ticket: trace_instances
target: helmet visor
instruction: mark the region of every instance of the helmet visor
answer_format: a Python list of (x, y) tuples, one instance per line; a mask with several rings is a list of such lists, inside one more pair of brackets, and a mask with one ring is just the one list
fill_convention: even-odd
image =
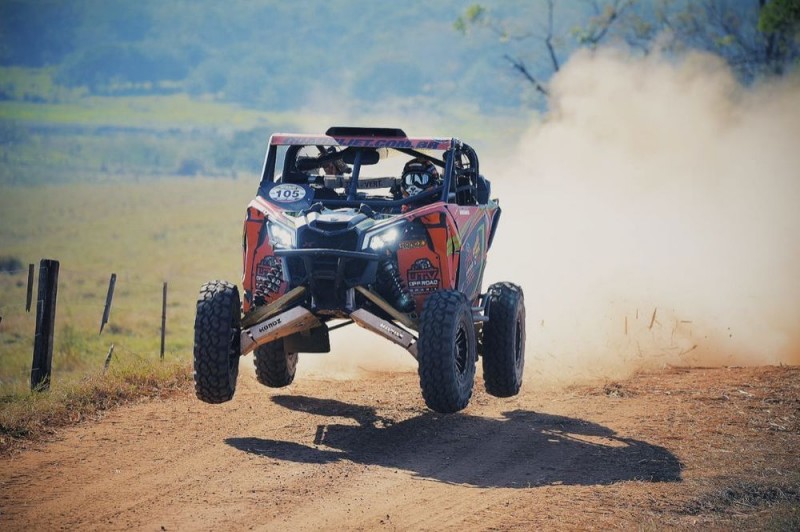
[(426, 187), (430, 184), (431, 180), (431, 174), (424, 172), (413, 172), (405, 174), (404, 179), (404, 184), (407, 186), (414, 186), (422, 188)]

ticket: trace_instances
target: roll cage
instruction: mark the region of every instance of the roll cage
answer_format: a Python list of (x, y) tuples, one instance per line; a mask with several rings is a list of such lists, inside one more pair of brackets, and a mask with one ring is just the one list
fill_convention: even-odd
[[(279, 177), (282, 182), (294, 182), (327, 186), (326, 181), (304, 173), (321, 168), (335, 166), (341, 177), (340, 185), (345, 189), (346, 194), (327, 197), (314, 198), (327, 207), (358, 207), (363, 204), (380, 211), (394, 211), (413, 203), (437, 201), (467, 205), (486, 204), (489, 200), (489, 184), (479, 173), (479, 161), (474, 149), (457, 138), (409, 137), (400, 129), (376, 128), (331, 127), (322, 135), (293, 134), (279, 133), (271, 135), (261, 174), (260, 189), (276, 182)], [(363, 165), (376, 163), (380, 157), (379, 150), (394, 150), (409, 156), (424, 159), (443, 169), (441, 185), (412, 197), (393, 199), (370, 196), (359, 192), (359, 181)], [(316, 157), (298, 156), (305, 147), (317, 149)], [(278, 149), (281, 145), (287, 147), (282, 161), (279, 160)], [(441, 151), (441, 158), (432, 155), (431, 151)], [(280, 166), (282, 171), (278, 172), (276, 166)]]

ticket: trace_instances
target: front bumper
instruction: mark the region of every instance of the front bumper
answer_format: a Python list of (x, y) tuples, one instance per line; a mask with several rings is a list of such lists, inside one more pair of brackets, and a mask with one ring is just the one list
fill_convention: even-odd
[(307, 286), (310, 291), (314, 310), (341, 310), (347, 307), (347, 290), (359, 286), (368, 286), (375, 283), (379, 262), (383, 257), (377, 253), (321, 248), (310, 248), (306, 249), (283, 249), (275, 250), (274, 255), (282, 259), (284, 279), (290, 287)]

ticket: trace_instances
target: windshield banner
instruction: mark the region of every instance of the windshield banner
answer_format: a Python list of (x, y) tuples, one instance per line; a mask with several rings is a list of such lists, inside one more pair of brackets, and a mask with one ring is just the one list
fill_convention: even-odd
[(276, 134), (271, 137), (270, 145), (309, 145), (332, 146), (383, 148), (400, 148), (419, 149), (446, 150), (451, 147), (451, 139), (437, 138), (398, 138), (376, 137), (337, 137), (304, 135)]

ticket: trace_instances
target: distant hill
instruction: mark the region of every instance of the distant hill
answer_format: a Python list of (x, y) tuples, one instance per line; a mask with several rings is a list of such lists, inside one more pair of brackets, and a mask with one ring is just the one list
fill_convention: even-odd
[[(521, 128), (519, 109), (533, 93), (502, 60), (502, 44), (490, 33), (463, 37), (452, 26), (466, 5), (458, 0), (388, 2), (240, 0), (221, 2), (186, 0), (3, 0), (0, 4), (0, 184), (151, 179), (166, 175), (208, 175), (228, 178), (260, 170), (266, 138), (276, 130), (318, 130), (343, 121), (402, 127), (415, 134), (455, 134), (478, 144), (511, 128)], [(505, 2), (506, 10), (530, 10), (526, 2)]]
[(460, 0), (381, 2), (246, 0), (219, 2), (141, 0), (134, 2), (115, 0), (4, 0), (0, 5), (0, 66), (50, 67), (54, 84), (104, 95), (159, 94), (186, 92), (270, 110), (302, 107), (306, 102), (340, 98), (371, 103), (385, 99), (422, 98), (468, 101), (482, 109), (519, 107), (526, 89), (501, 60), (500, 43), (490, 34), (466, 38), (454, 31), (453, 23), (466, 5)]
[[(578, 46), (621, 44), (636, 53), (681, 53), (690, 48), (719, 54), (745, 82), (791, 70), (800, 56), (800, 38), (790, 28), (766, 34), (757, 29), (762, 3), (757, 0), (677, 0), (673, 2), (590, 0), (548, 3), (544, 0), (485, 0), (475, 4), (461, 0), (383, 2), (344, 0), (136, 0), (1, 0), (0, 5), (0, 184), (198, 174), (230, 177), (259, 170), (267, 136), (278, 129), (316, 132), (333, 124), (353, 123), (401, 127), (413, 134), (455, 134), (479, 146), (487, 141), (507, 145), (535, 111), (545, 109), (547, 90), (524, 79), (545, 83)], [(668, 51), (661, 50), (665, 27), (675, 39)], [(775, 29), (792, 21), (778, 17)]]

